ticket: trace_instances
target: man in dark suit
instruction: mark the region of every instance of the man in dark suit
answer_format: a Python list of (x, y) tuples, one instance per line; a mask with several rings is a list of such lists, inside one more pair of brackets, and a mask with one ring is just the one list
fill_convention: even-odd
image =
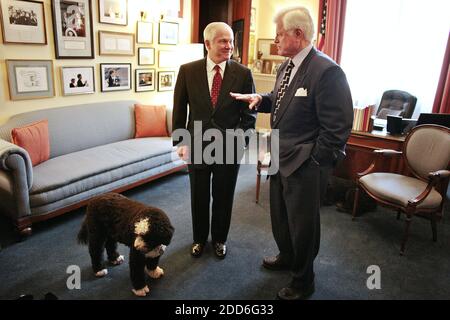
[[(190, 132), (190, 141), (173, 142), (177, 147), (177, 152), (181, 159), (188, 160), (188, 166), (191, 190), (191, 203), (193, 230), (193, 243), (191, 249), (192, 256), (197, 257), (201, 256), (209, 236), (210, 220), (210, 199), (212, 195), (211, 239), (216, 256), (223, 259), (227, 252), (226, 242), (230, 225), (234, 194), (239, 168), (240, 156), (236, 156), (236, 152), (242, 156), (243, 142), (238, 146), (237, 142), (241, 137), (232, 136), (235, 145), (225, 151), (225, 143), (221, 146), (223, 153), (216, 149), (211, 156), (219, 156), (220, 152), (224, 156), (209, 162), (201, 156), (200, 162), (193, 154), (203, 154), (209, 143), (203, 141), (203, 134), (209, 129), (213, 129), (220, 134), (220, 139), (211, 143), (226, 139), (225, 129), (240, 129), (245, 131), (254, 127), (256, 117), (244, 102), (234, 100), (229, 93), (235, 91), (250, 93), (254, 92), (253, 78), (249, 69), (237, 63), (230, 59), (233, 49), (233, 31), (227, 24), (220, 22), (215, 22), (208, 25), (204, 31), (204, 41), (208, 54), (206, 58), (183, 65), (180, 68), (175, 88), (173, 114), (173, 130), (186, 129)], [(229, 153), (234, 153), (232, 161), (226, 161)], [(203, 129), (197, 131), (199, 124)], [(201, 148), (194, 148), (199, 144)]]
[(272, 162), (279, 160), (279, 171), (271, 176), (270, 191), (270, 209), (273, 234), (279, 250), (278, 256), (264, 258), (263, 267), (272, 270), (291, 270), (292, 281), (278, 292), (278, 297), (285, 300), (304, 299), (310, 296), (314, 291), (314, 279), (313, 262), (319, 251), (320, 237), (320, 219), (319, 212), (320, 204), (325, 192), (328, 178), (335, 164), (345, 156), (344, 149), (352, 127), (353, 113), (351, 93), (344, 73), (340, 67), (326, 55), (314, 49), (311, 43), (314, 32), (312, 19), (307, 9), (302, 6), (283, 10), (275, 16), (276, 30), (275, 42), (279, 54), (288, 58), (279, 69), (274, 90), (269, 94), (263, 95), (253, 94), (249, 95), (231, 94), (236, 99), (248, 102), (250, 108), (256, 107), (258, 112), (271, 112), (272, 139), (279, 140), (278, 148), (271, 149)]

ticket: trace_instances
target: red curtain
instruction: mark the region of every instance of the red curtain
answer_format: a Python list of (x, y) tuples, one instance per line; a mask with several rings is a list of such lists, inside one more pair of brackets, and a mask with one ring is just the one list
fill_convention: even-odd
[[(327, 0), (326, 3), (326, 29), (325, 33), (323, 49), (322, 51), (329, 56), (339, 64), (341, 60), (343, 40), (344, 35), (345, 19), (347, 0)], [(319, 8), (323, 7), (323, 3), (325, 0), (320, 0)]]
[(450, 32), (449, 34), (446, 51), (444, 56), (444, 60), (439, 81), (435, 99), (432, 112), (435, 113), (450, 113), (450, 67), (449, 69), (450, 61)]

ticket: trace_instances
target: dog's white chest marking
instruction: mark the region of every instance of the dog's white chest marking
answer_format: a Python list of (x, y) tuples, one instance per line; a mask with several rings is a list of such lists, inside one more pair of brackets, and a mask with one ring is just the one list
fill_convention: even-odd
[(146, 219), (142, 219), (135, 223), (135, 231), (134, 231), (136, 235), (144, 235), (149, 231), (150, 227), (150, 223), (149, 218), (144, 218)]
[(207, 316), (210, 307), (193, 307), (182, 304), (182, 306), (180, 307), (176, 307), (175, 314), (180, 315), (200, 315), (205, 318)]

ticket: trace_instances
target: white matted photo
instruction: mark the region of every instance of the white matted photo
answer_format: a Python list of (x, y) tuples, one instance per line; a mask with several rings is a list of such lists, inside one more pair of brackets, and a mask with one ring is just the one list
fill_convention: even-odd
[(153, 24), (152, 22), (138, 21), (137, 24), (137, 43), (142, 44), (152, 44), (153, 42)]
[(99, 6), (98, 5), (99, 10), (99, 22), (101, 23), (123, 25), (127, 25), (128, 21), (127, 16), (128, 18), (127, 7), (127, 0), (98, 0)]
[(22, 1), (2, 0), (0, 6), (1, 8), (0, 13), (2, 24), (3, 42), (6, 43), (34, 44), (47, 44), (44, 7), (43, 2), (31, 1)]
[(131, 90), (131, 64), (122, 63), (124, 64), (100, 64), (101, 82), (101, 91), (112, 91)]
[(159, 72), (158, 73), (158, 91), (170, 91), (174, 90), (175, 84), (175, 71), (161, 71)]
[(56, 58), (94, 58), (93, 37), (92, 10), (92, 5), (91, 0), (52, 0), (52, 6), (53, 26), (56, 54)]
[(62, 87), (63, 95), (91, 94), (95, 92), (94, 71), (94, 67), (86, 67), (81, 66), (77, 67), (62, 67), (61, 70)]
[(134, 34), (128, 33), (124, 33), (104, 31), (99, 31), (99, 55), (119, 55), (134, 56), (135, 47), (134, 46)]
[(135, 79), (136, 87), (135, 92), (154, 91), (155, 89), (155, 69), (136, 69), (135, 72), (136, 77)]
[(179, 27), (178, 23), (161, 21), (159, 24), (159, 44), (169, 44), (174, 45), (178, 44), (178, 33)]
[(6, 63), (10, 96), (11, 100), (19, 100), (54, 97), (54, 92), (53, 69), (53, 64), (52, 60), (6, 60)]
[(138, 48), (138, 64), (141, 65), (154, 65), (155, 63), (155, 49), (153, 48)]

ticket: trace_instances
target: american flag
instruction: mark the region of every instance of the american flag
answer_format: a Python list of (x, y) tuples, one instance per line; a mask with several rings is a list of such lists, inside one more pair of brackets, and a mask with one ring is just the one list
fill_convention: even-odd
[(320, 0), (319, 9), (320, 7), (319, 18), (320, 24), (320, 28), (318, 38), (317, 49), (322, 50), (324, 46), (325, 42), (326, 25), (327, 15), (327, 0)]

